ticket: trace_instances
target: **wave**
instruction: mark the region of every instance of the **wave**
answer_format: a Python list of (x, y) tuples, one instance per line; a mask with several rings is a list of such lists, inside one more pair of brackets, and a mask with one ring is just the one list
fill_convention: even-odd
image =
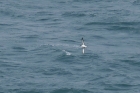
[(140, 62), (132, 59), (122, 59), (124, 60), (120, 60), (120, 61), (128, 64), (134, 66), (138, 66), (139, 67), (140, 66)]
[(63, 40), (61, 41), (71, 42), (75, 42), (77, 41), (71, 40)]
[[(58, 62), (62, 62), (69, 63), (70, 61), (70, 63), (74, 62), (75, 58), (75, 56), (73, 55), (69, 55), (62, 53), (63, 54), (59, 54), (55, 57), (54, 61)], [(69, 54), (69, 53), (68, 52), (68, 54)]]
[(68, 71), (65, 69), (64, 68), (52, 67), (52, 68), (47, 69), (49, 70), (41, 70), (40, 72), (44, 74), (45, 75), (71, 75), (73, 74), (69, 71)]
[(49, 93), (93, 93), (90, 91), (85, 89), (81, 89), (69, 88), (63, 88), (59, 89), (56, 89)]
[[(6, 93), (10, 93), (8, 92), (15, 93), (44, 93), (44, 91), (43, 90), (34, 88), (35, 89), (11, 89), (3, 90), (5, 91), (1, 93), (4, 93), (6, 90)], [(46, 91), (46, 93), (47, 93), (47, 92)]]
[(120, 25), (116, 26), (112, 26), (109, 28), (107, 29), (110, 30), (122, 30), (120, 31), (125, 30), (129, 31), (136, 30), (136, 28), (134, 27), (122, 26), (118, 26)]
[(49, 18), (41, 18), (36, 21), (41, 21), (42, 22), (50, 20)]
[(140, 25), (140, 22), (87, 22), (89, 23), (84, 24), (88, 26), (89, 25), (126, 25), (124, 26), (133, 25)]
[(17, 52), (27, 52), (27, 49), (23, 47), (19, 46), (13, 46), (12, 49)]
[(65, 50), (62, 51), (66, 53), (66, 55), (71, 55), (71, 53)]
[(9, 23), (0, 23), (0, 26), (13, 26), (15, 24)]
[(137, 0), (132, 3), (135, 5), (140, 5), (140, 0)]
[(39, 38), (39, 36), (37, 35), (21, 35), (20, 38), (32, 39)]
[(65, 47), (69, 47), (80, 48), (80, 46), (76, 45), (64, 44), (45, 44), (48, 46), (52, 46), (61, 47), (59, 46)]
[(91, 37), (95, 37), (94, 38), (99, 40), (102, 39), (100, 40), (105, 40), (106, 38), (104, 36), (98, 35), (94, 35)]
[(67, 17), (83, 17), (87, 15), (83, 13), (78, 12), (80, 13), (76, 12), (66, 12), (62, 14), (62, 16)]

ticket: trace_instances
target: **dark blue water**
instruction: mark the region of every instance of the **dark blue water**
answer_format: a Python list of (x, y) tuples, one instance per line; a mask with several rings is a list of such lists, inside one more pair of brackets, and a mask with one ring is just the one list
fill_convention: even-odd
[[(140, 0), (1, 0), (0, 3), (0, 93), (140, 93)], [(83, 37), (87, 46), (88, 46), (85, 51), (85, 54), (82, 54), (82, 49), (80, 48), (81, 42), (82, 36)]]

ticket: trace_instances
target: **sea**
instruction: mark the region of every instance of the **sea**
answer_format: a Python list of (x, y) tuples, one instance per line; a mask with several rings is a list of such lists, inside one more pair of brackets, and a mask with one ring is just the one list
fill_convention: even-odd
[[(0, 3), (0, 93), (140, 93), (140, 0), (1, 0)], [(84, 55), (82, 52), (81, 42), (82, 37), (86, 46)]]

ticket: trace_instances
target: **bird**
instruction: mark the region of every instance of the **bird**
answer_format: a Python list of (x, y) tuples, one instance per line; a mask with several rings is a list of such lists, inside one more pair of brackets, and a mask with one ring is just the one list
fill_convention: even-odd
[(81, 46), (83, 54), (84, 54), (85, 50), (86, 46), (87, 47), (84, 43), (84, 39), (82, 37), (81, 41), (82, 39), (82, 45)]

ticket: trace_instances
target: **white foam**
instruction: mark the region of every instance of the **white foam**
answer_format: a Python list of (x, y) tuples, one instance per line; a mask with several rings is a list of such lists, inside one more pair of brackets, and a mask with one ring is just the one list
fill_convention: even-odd
[(66, 53), (66, 55), (71, 55), (71, 53), (65, 50), (62, 51)]
[(76, 45), (63, 44), (45, 44), (47, 45), (55, 47), (55, 46), (58, 47), (62, 46), (65, 47), (69, 47), (80, 48), (80, 46)]

